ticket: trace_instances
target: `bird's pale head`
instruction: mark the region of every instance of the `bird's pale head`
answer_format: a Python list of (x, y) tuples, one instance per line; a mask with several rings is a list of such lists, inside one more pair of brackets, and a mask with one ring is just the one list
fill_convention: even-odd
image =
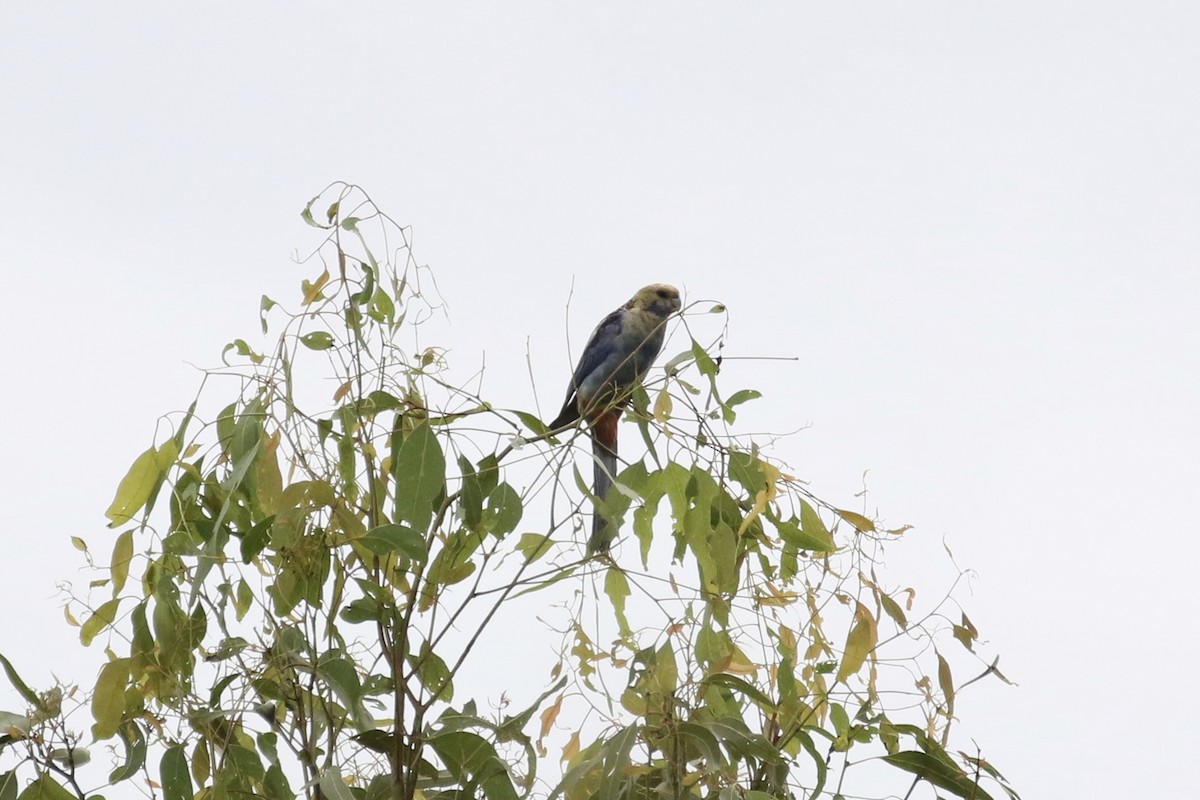
[(681, 309), (681, 301), (679, 291), (673, 286), (666, 284), (651, 284), (639, 290), (626, 306), (631, 309), (639, 309), (660, 319), (665, 319)]

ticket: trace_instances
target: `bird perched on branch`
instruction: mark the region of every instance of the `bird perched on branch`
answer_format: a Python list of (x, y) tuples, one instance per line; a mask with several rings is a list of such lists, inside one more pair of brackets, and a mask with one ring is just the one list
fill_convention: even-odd
[[(634, 386), (643, 379), (662, 347), (667, 319), (681, 308), (680, 294), (675, 287), (664, 284), (652, 284), (639, 290), (627, 303), (604, 318), (593, 332), (576, 366), (562, 410), (549, 427), (556, 430), (582, 419), (587, 422), (593, 445), (594, 467), (594, 493), (600, 501), (606, 497), (617, 468), (617, 425), (622, 409), (628, 402)], [(593, 513), (593, 529), (588, 545), (589, 554), (607, 551), (615, 532), (610, 530), (598, 510)]]

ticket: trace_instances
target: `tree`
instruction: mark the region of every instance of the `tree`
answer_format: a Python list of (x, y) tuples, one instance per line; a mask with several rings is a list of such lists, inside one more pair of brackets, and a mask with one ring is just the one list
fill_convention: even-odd
[[(676, 337), (688, 342), (637, 394), (628, 415), (646, 444), (646, 455), (626, 465), (602, 504), (575, 468), (575, 435), (551, 437), (536, 414), (499, 408), (449, 379), (445, 354), (418, 336), (440, 305), (430, 273), (412, 258), (408, 235), (355, 187), (336, 183), (308, 203), (302, 217), (324, 237), (306, 263), (322, 270), (303, 285), (297, 311), (262, 297), (262, 333), (279, 330), (269, 352), (235, 339), (186, 411), (165, 417), (159, 433), (122, 479), (107, 515), (117, 533), (110, 562), (81, 603), (80, 640), (103, 645), (109, 659), (73, 709), (87, 703), (93, 740), (119, 746), (110, 773), (88, 777), (89, 753), (69, 714), (74, 688), (29, 689), (8, 659), (1, 663), (29, 709), (4, 714), (0, 752), (12, 765), (0, 777), (0, 797), (86, 798), (122, 785), (168, 800), (196, 797), (450, 798), (827, 797), (869, 791), (978, 798), (1016, 794), (982, 756), (950, 750), (958, 696), (967, 683), (953, 679), (950, 657), (973, 659), (977, 633), (966, 615), (949, 620), (950, 600), (917, 611), (913, 589), (889, 589), (875, 567), (881, 551), (905, 533), (812, 495), (760, 444), (736, 433), (737, 407), (760, 395), (721, 387), (721, 341), (698, 342), (692, 328), (722, 307), (686, 308)], [(510, 691), (522, 702), (489, 712), (463, 679), (472, 660), (497, 658), (479, 645), (485, 632), (535, 623), (510, 617), (515, 602), (530, 595), (560, 609), (561, 647), (548, 665), (522, 649), (503, 654), (548, 672)], [(582, 520), (596, 503), (624, 532), (624, 546), (610, 556), (584, 557)], [(1001, 674), (980, 660), (978, 677)]]

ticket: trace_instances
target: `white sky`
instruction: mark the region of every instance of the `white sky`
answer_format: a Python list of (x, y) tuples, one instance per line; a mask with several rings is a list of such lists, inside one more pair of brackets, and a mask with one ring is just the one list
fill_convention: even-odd
[[(534, 406), (524, 360), (528, 341), (544, 413), (553, 413), (569, 370), (563, 308), (572, 283), (571, 352), (576, 353), (595, 321), (645, 283), (663, 281), (730, 306), (729, 354), (796, 356), (799, 361), (733, 364), (728, 382), (764, 391), (743, 416), (756, 429), (805, 430), (782, 445), (782, 453), (820, 496), (849, 502), (868, 469), (871, 503), (889, 521), (917, 526), (890, 566), (933, 591), (946, 574), (920, 571), (945, 542), (979, 575), (963, 602), (1016, 688), (991, 683), (959, 700), (971, 734), (1026, 797), (1183, 797), (1200, 782), (1194, 750), (1198, 527), (1191, 515), (1197, 483), (1200, 393), (1200, 6), (1190, 2), (878, 2), (798, 5), (542, 4), (369, 5), (350, 11), (328, 3), (76, 6), (7, 3), (0, 12), (0, 224), (5, 302), (4, 458), (0, 460), (6, 550), (0, 648), (37, 685), (88, 662), (62, 618), (55, 583), (83, 579), (67, 537), (82, 534), (102, 554), (112, 545), (101, 515), (130, 460), (148, 444), (158, 414), (184, 406), (197, 386), (191, 363), (213, 365), (226, 341), (256, 335), (258, 296), (292, 297), (302, 276), (288, 256), (315, 243), (297, 212), (331, 179), (360, 182), (395, 219), (414, 226), (417, 259), (433, 267), (454, 321), (445, 340), (465, 374), (487, 359), (486, 394), (515, 406)], [(0, 708), (19, 704), (1, 687)]]

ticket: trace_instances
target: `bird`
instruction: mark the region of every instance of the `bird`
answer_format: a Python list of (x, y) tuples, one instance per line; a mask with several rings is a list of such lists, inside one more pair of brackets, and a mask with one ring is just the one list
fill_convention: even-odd
[[(553, 432), (582, 420), (588, 424), (594, 459), (593, 493), (601, 502), (606, 497), (617, 468), (617, 426), (622, 409), (628, 402), (634, 387), (643, 379), (662, 348), (667, 320), (681, 309), (679, 289), (667, 284), (652, 284), (642, 288), (626, 303), (605, 317), (593, 331), (573, 373), (562, 410), (548, 427)], [(606, 552), (614, 535), (603, 516), (596, 509), (587, 549), (589, 555)]]

